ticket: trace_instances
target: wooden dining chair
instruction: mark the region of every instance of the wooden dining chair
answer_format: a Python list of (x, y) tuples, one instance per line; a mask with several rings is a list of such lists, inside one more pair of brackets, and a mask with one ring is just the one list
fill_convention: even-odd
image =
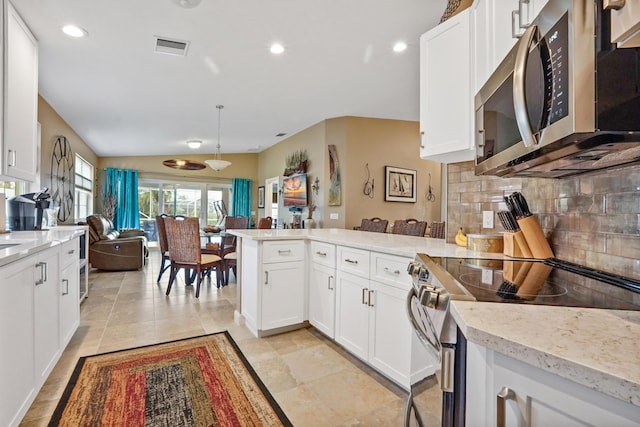
[(444, 239), (445, 237), (445, 228), (446, 222), (437, 222), (435, 221), (431, 223), (430, 230), (430, 237), (433, 238)]
[(378, 217), (374, 217), (370, 219), (362, 219), (360, 229), (362, 231), (367, 231), (384, 233), (387, 230), (388, 220), (379, 218)]
[(410, 218), (405, 220), (398, 220), (394, 221), (392, 234), (397, 234), (415, 236), (419, 236), (424, 237), (426, 231), (427, 225), (427, 221), (419, 221), (413, 218)]
[(157, 279), (157, 283), (159, 283), (163, 274), (170, 266), (170, 258), (168, 246), (165, 222), (164, 222), (168, 215), (164, 214), (156, 216), (156, 224), (158, 236), (158, 243), (161, 255), (161, 264), (159, 274)]
[(201, 283), (205, 275), (214, 269), (216, 270), (216, 284), (218, 288), (223, 285), (222, 266), (222, 259), (219, 255), (209, 254), (202, 254), (201, 250), (199, 222), (199, 218), (178, 216), (176, 217), (168, 217), (164, 219), (171, 266), (171, 272), (168, 287), (167, 285), (166, 295), (170, 294), (171, 288), (176, 277), (178, 270), (182, 268), (193, 270), (196, 282), (196, 290), (195, 297), (199, 299), (200, 287)]
[[(225, 234), (222, 240), (220, 248), (220, 257), (222, 258), (224, 273), (224, 286), (228, 285), (230, 271), (232, 270), (235, 276), (237, 277), (237, 255), (236, 251), (237, 237), (230, 234)], [(249, 218), (245, 216), (227, 216), (225, 223), (225, 229), (247, 229), (249, 224)]]
[(270, 217), (261, 218), (258, 223), (257, 228), (260, 229), (271, 229), (272, 227), (272, 217), (268, 216)]

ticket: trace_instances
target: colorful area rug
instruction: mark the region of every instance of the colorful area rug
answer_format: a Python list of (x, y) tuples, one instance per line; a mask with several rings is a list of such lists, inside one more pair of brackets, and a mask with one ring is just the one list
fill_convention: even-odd
[(51, 420), (49, 426), (261, 426), (292, 426), (227, 331), (215, 334), (133, 349), (86, 357), (80, 359)]

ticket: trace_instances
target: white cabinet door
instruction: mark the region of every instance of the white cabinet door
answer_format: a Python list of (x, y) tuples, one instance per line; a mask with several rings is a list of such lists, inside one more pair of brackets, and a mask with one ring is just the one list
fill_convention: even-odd
[(6, 70), (4, 100), (4, 135), (2, 157), (3, 171), (6, 176), (28, 181), (34, 181), (37, 173), (37, 106), (38, 84), (38, 46), (36, 40), (11, 3), (7, 3), (7, 27), (5, 45)]
[(369, 362), (376, 368), (400, 384), (408, 385), (410, 380), (411, 358), (411, 346), (412, 328), (409, 322), (405, 304), (407, 292), (395, 287), (372, 281), (370, 294), (371, 302), (369, 333)]
[[(67, 263), (61, 272), (59, 292), (60, 328), (60, 349), (66, 347), (77, 328), (79, 324), (80, 318), (79, 302), (80, 298), (79, 276), (79, 259), (75, 259), (74, 261)], [(73, 242), (77, 242), (76, 238)]]
[(331, 338), (334, 339), (335, 321), (335, 287), (336, 283), (335, 276), (336, 275), (335, 268), (328, 267), (315, 262), (311, 264), (309, 286), (309, 322), (321, 332)]
[(33, 260), (29, 259), (12, 263), (5, 267), (0, 268), (0, 281), (3, 285), (3, 294), (0, 300), (0, 340), (2, 348), (0, 352), (0, 426), (12, 426), (17, 425), (28, 409), (36, 394), (35, 377), (34, 372), (35, 354), (33, 334), (34, 326), (34, 275)]
[(473, 122), (471, 48), (472, 44), (470, 10), (465, 10), (421, 36), (420, 43), (421, 48), (420, 69), (420, 96), (421, 158), (445, 162), (455, 162), (471, 160), (475, 158), (474, 142), (472, 136)]
[(634, 1), (626, 1), (624, 7), (618, 10), (611, 10), (611, 42), (618, 43), (618, 47), (640, 47), (640, 2)]
[(467, 398), (466, 419), (478, 425), (495, 425), (499, 415), (498, 394), (506, 387), (512, 392), (504, 402), (503, 414), (506, 426), (538, 427), (551, 426), (638, 426), (640, 418), (640, 407), (619, 400), (509, 357), (500, 354), (468, 341), (467, 354)]
[(35, 352), (36, 386), (40, 387), (52, 370), (60, 354), (59, 309), (59, 255), (58, 248), (51, 248), (38, 255), (34, 267), (34, 276), (35, 296), (34, 300), (35, 316)]
[(304, 322), (305, 273), (303, 261), (279, 263), (264, 264), (264, 280), (261, 288), (262, 296), (261, 305), (262, 311), (260, 330), (268, 330)]
[(369, 280), (349, 273), (338, 271), (336, 285), (336, 321), (335, 340), (346, 348), (350, 352), (360, 358), (366, 360), (368, 356), (368, 341), (369, 307), (368, 302), (369, 290)]

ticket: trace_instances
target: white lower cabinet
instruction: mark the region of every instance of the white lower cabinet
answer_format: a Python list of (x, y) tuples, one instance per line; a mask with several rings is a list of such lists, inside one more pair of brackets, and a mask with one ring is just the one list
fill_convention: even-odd
[(59, 294), (60, 338), (61, 348), (64, 348), (69, 342), (80, 322), (80, 310), (78, 301), (80, 301), (80, 264), (79, 253), (80, 249), (79, 238), (75, 238), (61, 246), (61, 269), (58, 294)]
[(365, 361), (368, 357), (369, 329), (369, 322), (370, 308), (368, 304), (369, 292), (369, 280), (355, 275), (338, 270), (337, 274), (336, 289), (336, 323), (335, 340), (351, 353)]
[(640, 410), (637, 406), (627, 403), (504, 355), (468, 341), (467, 346), (467, 399), (466, 418), (468, 426), (502, 425), (507, 427), (578, 426), (640, 426)]
[[(409, 260), (402, 257), (350, 248), (342, 249), (338, 247), (338, 267), (336, 275), (336, 317), (335, 340), (351, 353), (368, 363), (378, 371), (405, 388), (409, 388), (412, 376), (433, 374), (432, 360), (424, 351), (412, 355), (412, 341), (415, 337), (406, 312), (406, 298), (412, 283), (405, 270)], [(341, 265), (346, 267), (350, 272), (343, 271)], [(361, 265), (366, 265), (366, 269), (359, 269)]]
[[(17, 426), (26, 412), (62, 354), (64, 348), (77, 328), (79, 320), (78, 250), (65, 256), (60, 246), (56, 246), (0, 267), (0, 284), (4, 291), (0, 306), (0, 340), (2, 347), (0, 351), (0, 426)], [(61, 258), (65, 259), (66, 267), (61, 273)], [(65, 245), (79, 245), (76, 238)], [(66, 277), (69, 281), (67, 288)]]
[(303, 240), (258, 241), (247, 239), (242, 239), (241, 284), (242, 291), (241, 304), (241, 311), (247, 326), (256, 336), (267, 335), (270, 331), (303, 323), (306, 317), (305, 302), (306, 295), (305, 244)]
[(309, 277), (308, 318), (310, 324), (327, 336), (333, 339), (335, 338), (335, 311), (336, 259), (335, 255), (336, 251), (335, 245), (327, 243), (312, 241), (309, 246), (310, 251), (309, 260), (310, 258)]
[(18, 424), (36, 395), (35, 367), (34, 312), (34, 296), (35, 292), (33, 260), (27, 259), (12, 263), (7, 266), (0, 268), (1, 282), (6, 285), (3, 289), (3, 296), (0, 300), (0, 340), (2, 347), (0, 351), (0, 426), (13, 426)]
[(58, 296), (59, 290), (59, 248), (52, 248), (37, 254), (34, 270), (35, 295), (34, 299), (35, 313), (35, 320), (36, 384), (38, 388), (42, 385), (53, 368), (61, 353), (59, 327), (59, 300)]
[(310, 267), (309, 288), (309, 323), (325, 335), (333, 339), (335, 336), (335, 296), (336, 276), (335, 267), (329, 267), (313, 262)]

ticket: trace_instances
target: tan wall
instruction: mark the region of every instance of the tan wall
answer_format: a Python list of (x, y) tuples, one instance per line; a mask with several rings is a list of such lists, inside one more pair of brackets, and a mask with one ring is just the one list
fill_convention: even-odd
[[(259, 185), (263, 185), (266, 179), (277, 177), (282, 178), (286, 164), (286, 157), (295, 152), (302, 150), (306, 150), (308, 158), (308, 187), (312, 184), (316, 177), (320, 178), (321, 182), (324, 180), (323, 175), (325, 160), (324, 154), (325, 148), (325, 122), (321, 122), (302, 131), (261, 152), (259, 156)], [(314, 219), (322, 226), (326, 203), (322, 201), (324, 196), (324, 186), (321, 184), (317, 197), (310, 193), (310, 197), (315, 197), (319, 205), (313, 215)], [(280, 200), (279, 205), (279, 222), (290, 223), (292, 215), (287, 209), (283, 207)], [(302, 213), (303, 218), (308, 218), (308, 210), (304, 209)], [(264, 217), (264, 208), (258, 211), (258, 217)]]
[[(72, 150), (74, 154), (78, 154), (91, 164), (96, 165), (98, 162), (98, 158), (92, 150), (40, 95), (38, 98), (38, 121), (41, 127), (40, 178), (42, 187), (52, 188), (51, 181), (51, 167), (53, 148), (58, 136), (65, 136), (69, 142)], [(74, 218), (70, 218), (66, 223), (72, 223)]]
[[(389, 220), (390, 225), (397, 219), (414, 218), (431, 222), (440, 220), (440, 208), (442, 196), (439, 192), (441, 185), (441, 163), (419, 159), (419, 122), (407, 121), (351, 117), (347, 119), (347, 154), (343, 162), (343, 179), (344, 199), (348, 201), (346, 212), (345, 229), (360, 225), (362, 218), (378, 217)], [(417, 203), (389, 202), (384, 201), (385, 189), (385, 165), (417, 170)], [(366, 163), (368, 165), (374, 185), (373, 198), (364, 194), (364, 187), (367, 177)], [(436, 196), (435, 202), (427, 202), (425, 195), (428, 186), (429, 172), (431, 176), (431, 185)]]

